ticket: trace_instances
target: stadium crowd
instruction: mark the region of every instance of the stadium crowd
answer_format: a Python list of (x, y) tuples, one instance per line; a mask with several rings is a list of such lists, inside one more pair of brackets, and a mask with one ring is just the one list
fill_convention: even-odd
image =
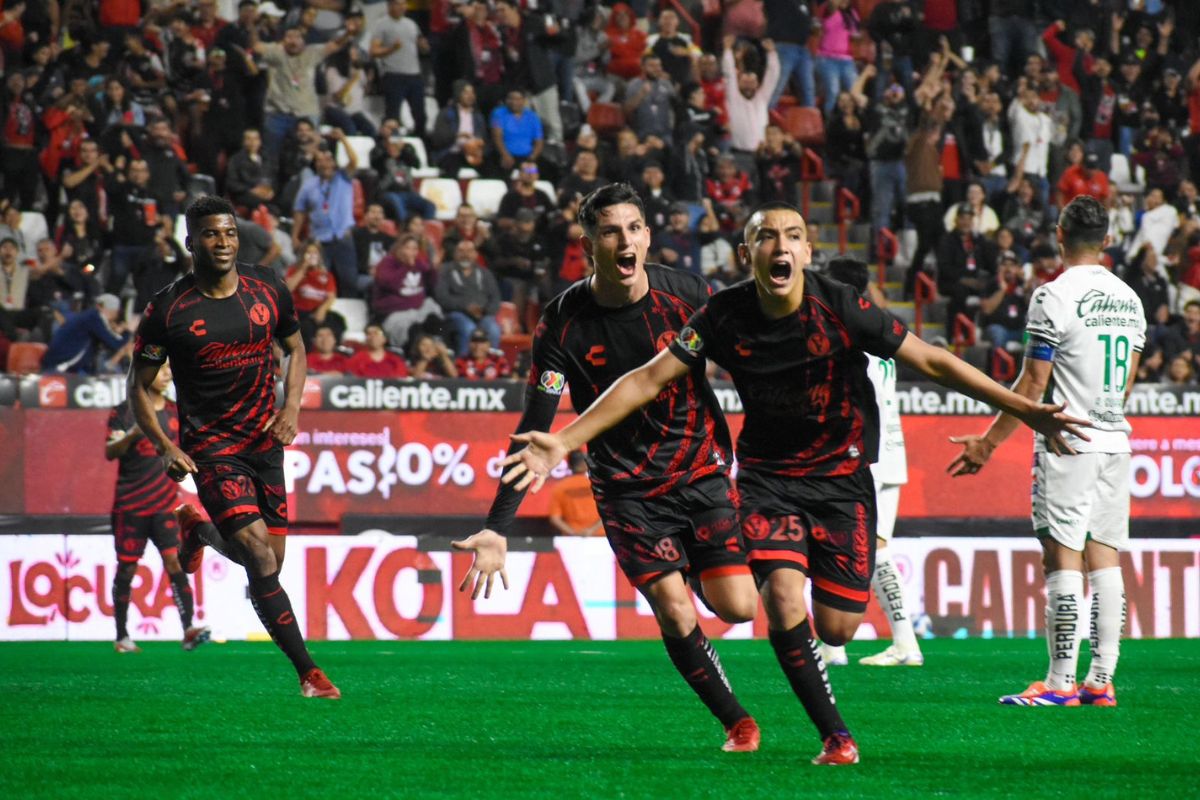
[(181, 215), (191, 197), (222, 194), (238, 208), (242, 261), (274, 266), (294, 295), (312, 372), (380, 377), (522, 378), (528, 339), (542, 303), (589, 272), (575, 217), (582, 196), (608, 181), (627, 180), (640, 189), (654, 235), (650, 259), (702, 274), (717, 288), (747, 276), (734, 256), (748, 209), (767, 199), (801, 203), (804, 181), (847, 189), (871, 230), (859, 256), (893, 259), (882, 243), (896, 233), (901, 278), (885, 287), (896, 310), (932, 284), (946, 309), (947, 333), (959, 323), (995, 348), (1019, 353), (1028, 296), (1062, 269), (1053, 231), (1058, 209), (1077, 194), (1093, 194), (1111, 209), (1110, 265), (1141, 297), (1151, 326), (1138, 380), (1195, 385), (1200, 359), (1200, 21), (1183, 0), (674, 0), (603, 5), (587, 0), (49, 0), (42, 2), (1, 1), (3, 180), (0, 219), (0, 367), (13, 344), (40, 343), (40, 370), (90, 373), (125, 370), (135, 320), (153, 294), (189, 268)]

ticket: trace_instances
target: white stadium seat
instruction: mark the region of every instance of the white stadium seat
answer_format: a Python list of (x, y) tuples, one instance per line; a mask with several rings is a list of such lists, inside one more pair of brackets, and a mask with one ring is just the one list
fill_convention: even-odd
[(339, 314), (346, 320), (346, 333), (363, 333), (369, 320), (368, 306), (365, 300), (354, 298), (347, 298), (337, 297), (330, 310)]
[(339, 142), (336, 152), (337, 166), (343, 169), (350, 163), (345, 148), (348, 144), (357, 157), (357, 169), (370, 169), (370, 155), (375, 146), (375, 139), (368, 136), (347, 136), (344, 142)]
[(436, 219), (447, 221), (455, 218), (457, 210), (463, 201), (461, 189), (457, 180), (445, 178), (426, 178), (421, 181), (419, 194), (431, 202), (436, 207)]
[(496, 179), (489, 179), (475, 178), (468, 183), (467, 190), (466, 202), (473, 207), (479, 217), (485, 219), (492, 219), (499, 210), (500, 203), (508, 188), (506, 182)]

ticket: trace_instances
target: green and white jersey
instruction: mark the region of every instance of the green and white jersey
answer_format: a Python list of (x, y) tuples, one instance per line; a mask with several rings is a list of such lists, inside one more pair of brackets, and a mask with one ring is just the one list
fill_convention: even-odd
[[(1088, 419), (1094, 426), (1086, 431), (1090, 442), (1066, 434), (1066, 440), (1077, 452), (1130, 453), (1128, 435), (1131, 429), (1123, 412), (1125, 389), (1132, 378), (1131, 356), (1142, 350), (1145, 340), (1146, 322), (1142, 304), (1132, 288), (1100, 264), (1071, 266), (1053, 282), (1036, 289), (1032, 297), (1025, 327), (1030, 338), (1025, 357), (1053, 361), (1053, 371), (1046, 402), (1065, 403), (1067, 414)], [(1045, 452), (1044, 436), (1036, 436), (1035, 452)]]
[(896, 365), (894, 359), (883, 359), (868, 353), (867, 373), (874, 387), (875, 397), (879, 412), (879, 424), (880, 436), (878, 461), (870, 466), (875, 483), (886, 485), (901, 485), (907, 483), (907, 473), (905, 443), (896, 401)]

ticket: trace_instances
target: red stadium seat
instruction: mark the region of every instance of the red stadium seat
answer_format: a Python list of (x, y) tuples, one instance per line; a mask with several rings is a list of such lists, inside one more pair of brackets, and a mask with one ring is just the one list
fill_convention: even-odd
[(47, 349), (47, 345), (43, 343), (31, 342), (17, 342), (10, 345), (8, 356), (7, 372), (18, 375), (35, 374), (41, 371), (41, 364), (42, 358)]
[(441, 251), (445, 230), (445, 225), (441, 220), (428, 219), (424, 221), (424, 229), (426, 234), (436, 247)]
[(500, 308), (496, 314), (496, 319), (501, 331), (502, 336), (513, 334), (520, 334), (522, 331), (516, 305), (509, 301), (505, 301), (500, 304)]
[(805, 146), (810, 147), (823, 145), (825, 141), (825, 134), (822, 115), (820, 109), (812, 107), (794, 106), (786, 109), (783, 114), (783, 127), (796, 141)]
[(518, 333), (503, 335), (501, 338), (500, 348), (511, 366), (515, 367), (520, 353), (531, 349), (532, 345), (532, 336), (528, 334)]
[(625, 115), (619, 104), (597, 102), (592, 104), (588, 111), (587, 122), (600, 137), (612, 136), (625, 127)]

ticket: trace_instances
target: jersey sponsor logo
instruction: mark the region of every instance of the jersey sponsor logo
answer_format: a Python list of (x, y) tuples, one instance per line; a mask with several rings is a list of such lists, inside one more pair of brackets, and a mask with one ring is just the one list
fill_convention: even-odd
[(819, 332), (812, 335), (807, 341), (807, 348), (812, 355), (817, 356), (824, 356), (830, 351), (830, 343), (829, 338), (823, 333)]
[(655, 344), (656, 352), (660, 352), (668, 347), (678, 336), (677, 332), (673, 331), (666, 331), (658, 336)]
[(199, 349), (196, 357), (201, 367), (232, 367), (249, 366), (259, 362), (270, 353), (271, 339), (265, 339), (258, 342), (239, 344), (229, 344), (217, 342), (210, 342)]
[(603, 366), (608, 362), (604, 354), (606, 349), (604, 345), (593, 345), (584, 357), (586, 361), (596, 367)]
[(189, 328), (189, 331), (194, 335), (198, 337), (202, 337), (207, 335), (204, 319), (198, 319), (193, 322)]
[(684, 328), (679, 334), (678, 341), (682, 348), (690, 353), (697, 353), (703, 348), (703, 342), (698, 332), (693, 328), (689, 326)]
[(67, 382), (66, 378), (57, 376), (43, 376), (38, 379), (38, 400), (41, 407), (63, 408), (67, 406), (68, 394)]
[(1117, 314), (1142, 315), (1140, 304), (1136, 299), (1128, 298), (1124, 299), (1112, 297), (1102, 290), (1092, 288), (1077, 301), (1077, 317), (1082, 318), (1090, 315), (1103, 313), (1108, 314)]
[(266, 306), (262, 303), (256, 303), (250, 308), (249, 315), (251, 321), (257, 325), (266, 326), (270, 320), (270, 313)]
[(539, 380), (539, 390), (545, 393), (553, 395), (561, 395), (565, 385), (565, 377), (562, 373), (551, 370), (547, 370), (541, 373)]

